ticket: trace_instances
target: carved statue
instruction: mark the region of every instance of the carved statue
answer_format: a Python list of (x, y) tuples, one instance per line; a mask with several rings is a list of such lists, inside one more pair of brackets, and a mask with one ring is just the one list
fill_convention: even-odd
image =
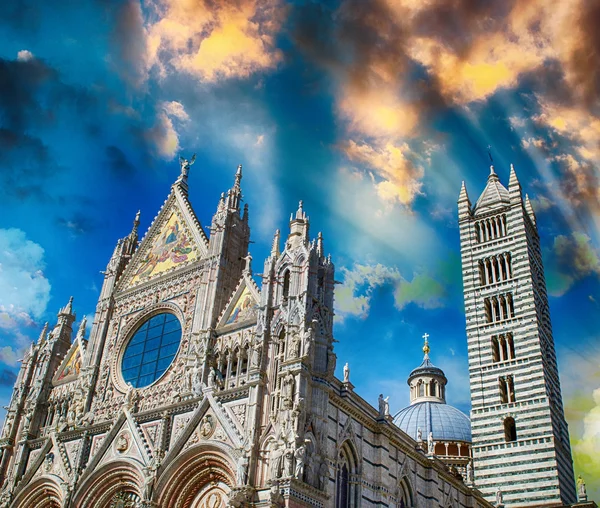
[(343, 372), (344, 378), (344, 382), (347, 383), (349, 382), (350, 371), (349, 364), (347, 361), (344, 366)]
[(214, 428), (213, 420), (212, 415), (206, 415), (203, 419), (200, 425), (200, 431), (201, 435), (205, 438), (207, 438), (211, 435)]
[(128, 449), (129, 445), (129, 442), (125, 434), (123, 433), (118, 436), (116, 443), (116, 450), (122, 453), (124, 452)]
[(294, 452), (293, 447), (289, 446), (285, 448), (284, 455), (284, 473), (286, 477), (292, 476), (293, 472), (293, 464)]
[(283, 442), (278, 440), (273, 443), (273, 447), (270, 453), (270, 476), (273, 480), (281, 477), (284, 450), (284, 446)]
[(576, 482), (577, 484), (577, 490), (578, 500), (581, 501), (586, 501), (587, 499), (587, 495), (586, 486), (585, 482), (581, 476), (582, 475), (579, 475)]
[(216, 387), (216, 369), (213, 367), (211, 367), (208, 380), (209, 387)]
[(156, 481), (156, 468), (152, 467), (143, 467), (144, 475), (144, 486), (143, 488), (144, 500), (151, 501)]
[(7, 416), (3, 434), (3, 437), (8, 437), (12, 431), (12, 427), (14, 419), (14, 415), (10, 412)]
[(246, 484), (247, 480), (247, 473), (249, 462), (249, 460), (247, 455), (244, 450), (237, 461), (237, 484), (240, 486)]
[(138, 397), (137, 390), (129, 382), (127, 390), (124, 396), (124, 406), (128, 409), (133, 409), (137, 402)]
[(289, 374), (283, 379), (282, 393), (283, 407), (287, 409), (291, 408), (293, 403), (293, 395), (295, 382), (293, 374)]
[(417, 441), (420, 442), (422, 441), (422, 431), (420, 427), (417, 430)]
[(470, 460), (467, 464), (466, 469), (466, 478), (467, 482), (473, 482), (474, 478), (473, 477), (473, 470), (472, 465)]
[(181, 168), (181, 175), (187, 178), (191, 165), (193, 165), (196, 159), (196, 154), (193, 154), (190, 160), (185, 159), (181, 156), (180, 155), (179, 160)]
[(430, 454), (434, 454), (434, 445), (433, 436), (432, 432), (429, 432), (428, 439), (428, 453)]
[(382, 393), (381, 395), (380, 393), (378, 400), (379, 417), (384, 417), (386, 413), (385, 412), (385, 407), (386, 403)]
[(294, 477), (300, 480), (303, 480), (304, 471), (306, 459), (306, 444), (302, 444), (294, 451), (294, 456), (296, 460), (296, 464), (294, 473)]
[(304, 356), (310, 358), (311, 353), (312, 343), (314, 339), (314, 329), (310, 325), (305, 331), (303, 336), (304, 348)]
[(260, 366), (261, 351), (261, 347), (260, 344), (256, 343), (253, 348), (252, 352), (251, 363), (252, 367), (256, 368)]
[(389, 416), (390, 415), (389, 406), (389, 396), (387, 396), (384, 400), (384, 414), (385, 416)]
[(45, 458), (44, 461), (44, 470), (47, 472), (51, 471), (54, 461), (54, 454), (52, 453), (48, 453)]
[(503, 494), (499, 487), (496, 492), (496, 506), (502, 506), (503, 504)]
[(197, 362), (196, 363), (190, 375), (191, 379), (191, 390), (193, 395), (197, 397), (202, 395), (203, 384), (201, 377), (200, 369)]

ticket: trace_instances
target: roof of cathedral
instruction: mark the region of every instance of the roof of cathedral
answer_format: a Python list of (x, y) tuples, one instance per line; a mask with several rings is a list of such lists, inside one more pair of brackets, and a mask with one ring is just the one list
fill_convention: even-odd
[(423, 360), (421, 364), (411, 372), (408, 379), (410, 379), (416, 376), (431, 374), (432, 375), (436, 375), (442, 377), (446, 379), (443, 371), (432, 363), (427, 353), (426, 353)]
[[(411, 387), (411, 405), (398, 412), (394, 418), (394, 423), (401, 429), (415, 439), (418, 439), (418, 431), (420, 428), (425, 440), (431, 431), (435, 440), (471, 442), (471, 426), (470, 419), (459, 410), (446, 404), (444, 389), (447, 379), (443, 371), (432, 363), (429, 357), (430, 348), (428, 340), (429, 336), (426, 332), (423, 336), (425, 342), (423, 347), (424, 357), (422, 363), (409, 374), (408, 383)], [(434, 380), (442, 385), (431, 384)], [(429, 385), (426, 389), (425, 384)]]
[(508, 190), (500, 183), (498, 175), (494, 172), (494, 167), (490, 165), (490, 174), (488, 178), (487, 185), (477, 201), (475, 205), (475, 211), (495, 207), (499, 205), (502, 206), (510, 204), (510, 198)]
[(395, 415), (394, 420), (395, 425), (416, 440), (418, 437), (418, 429), (421, 429), (423, 438), (426, 440), (430, 431), (435, 440), (471, 442), (471, 423), (469, 417), (454, 407), (440, 402), (425, 401), (414, 404), (403, 409)]

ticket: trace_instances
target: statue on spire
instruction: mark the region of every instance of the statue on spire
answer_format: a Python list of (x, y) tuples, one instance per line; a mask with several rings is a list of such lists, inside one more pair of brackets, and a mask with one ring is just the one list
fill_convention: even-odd
[(196, 159), (196, 154), (193, 154), (190, 160), (185, 159), (185, 158), (180, 155), (179, 160), (181, 168), (181, 173), (180, 177), (185, 178), (187, 177), (191, 166), (193, 165)]

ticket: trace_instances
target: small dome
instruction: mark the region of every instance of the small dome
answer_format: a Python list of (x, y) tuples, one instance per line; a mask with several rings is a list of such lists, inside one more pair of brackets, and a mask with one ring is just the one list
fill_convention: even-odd
[(403, 409), (394, 416), (394, 424), (417, 441), (418, 436), (418, 428), (422, 430), (422, 439), (426, 441), (430, 431), (435, 441), (454, 441), (471, 442), (471, 423), (469, 417), (459, 410), (444, 403), (427, 401), (414, 404)]
[(446, 384), (447, 380), (443, 371), (439, 368), (433, 365), (433, 364), (430, 360), (428, 355), (426, 354), (421, 365), (413, 370), (410, 374), (408, 378), (408, 382), (410, 385), (410, 382), (413, 378), (424, 375), (429, 375), (438, 376), (444, 379), (444, 384)]

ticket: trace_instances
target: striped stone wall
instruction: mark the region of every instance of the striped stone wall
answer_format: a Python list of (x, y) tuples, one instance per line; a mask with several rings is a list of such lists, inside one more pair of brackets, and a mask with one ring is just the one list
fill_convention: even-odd
[[(505, 506), (538, 506), (574, 503), (576, 498), (568, 431), (564, 415), (538, 235), (534, 216), (525, 209), (516, 175), (511, 175), (510, 202), (473, 211), (465, 191), (459, 200), (459, 219), (472, 409), (471, 418), (472, 426), (475, 484), (489, 501), (495, 501), (497, 491), (501, 489)], [(481, 277), (481, 262), (500, 255), (505, 259), (510, 258), (509, 277)], [(499, 359), (495, 354), (491, 337), (512, 334), (514, 356), (508, 347)], [(516, 441), (507, 434), (511, 419), (515, 421)], [(488, 218), (497, 226), (490, 236)], [(506, 310), (501, 304), (512, 300), (512, 305), (505, 304)], [(491, 305), (485, 301), (497, 303), (497, 308)], [(480, 233), (485, 224), (486, 234)]]

